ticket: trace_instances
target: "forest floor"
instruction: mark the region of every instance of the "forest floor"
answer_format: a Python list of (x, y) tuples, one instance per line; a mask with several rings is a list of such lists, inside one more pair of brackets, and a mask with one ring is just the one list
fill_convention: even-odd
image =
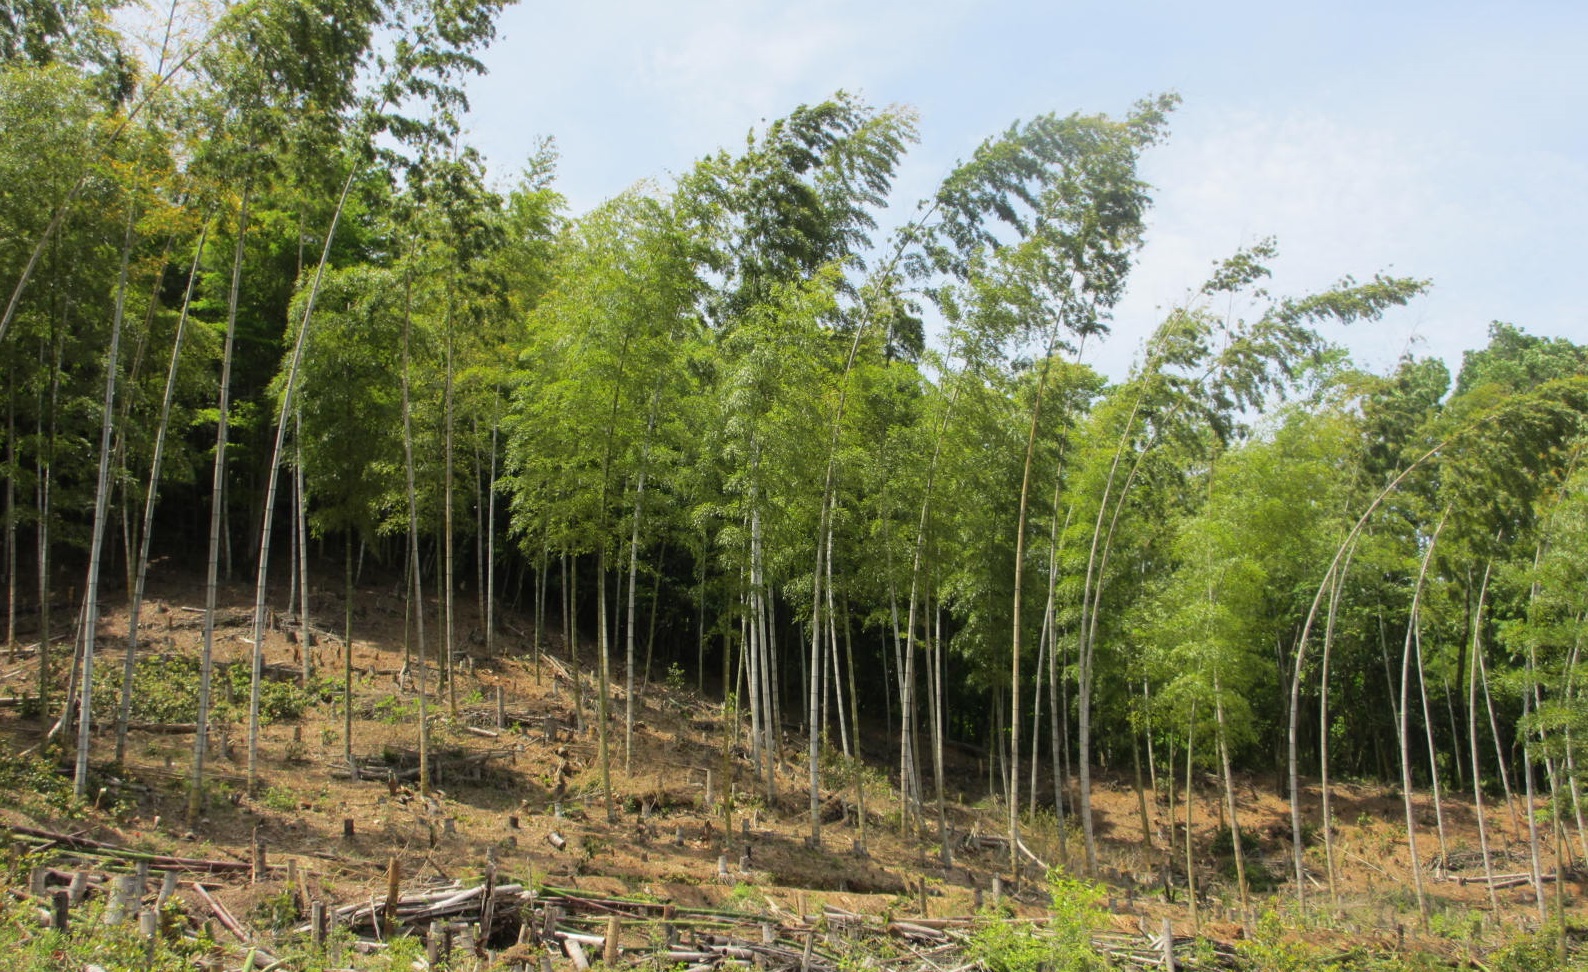
[[(956, 919), (993, 904), (995, 880), (1008, 914), (1033, 920), (1049, 914), (1048, 878), (1029, 858), (1019, 875), (1010, 870), (1003, 805), (986, 796), (987, 767), (970, 747), (952, 747), (945, 777), (952, 866), (943, 864), (933, 807), (923, 828), (902, 830), (889, 734), (880, 723), (866, 726), (863, 856), (854, 773), (838, 758), (824, 769), (822, 841), (810, 844), (806, 743), (786, 730), (774, 799), (756, 786), (749, 756), (719, 703), (664, 675), (636, 694), (632, 754), (624, 752), (621, 658), (613, 660), (610, 818), (603, 803), (595, 708), (594, 651), (582, 645), (577, 667), (559, 638), (542, 653), (532, 649), (529, 619), (506, 611), (492, 657), (485, 657), (474, 600), (459, 598), (457, 629), (472, 662), (446, 687), (433, 667), (428, 680), (436, 792), (426, 800), (403, 772), (416, 764), (418, 712), (413, 663), (404, 674), (405, 608), (396, 584), (358, 588), (354, 603), (353, 753), (366, 771), (353, 780), (343, 759), (340, 637), (345, 606), (339, 591), (316, 591), (311, 607), (318, 691), (298, 717), (273, 720), (262, 729), (255, 792), (246, 787), (246, 697), (222, 704), (203, 817), (189, 824), (184, 811), (193, 735), (182, 723), (141, 720), (117, 769), (111, 732), (95, 733), (92, 809), (48, 798), (48, 786), (0, 795), (0, 823), (188, 858), (249, 863), (256, 840), (271, 865), (261, 883), (219, 876), (212, 896), (234, 915), (253, 916), (284, 891), (297, 912), (311, 900), (351, 904), (385, 897), (393, 858), (405, 893), (444, 881), (477, 881), (488, 865), (528, 887), (780, 918), (820, 914)], [(1289, 812), (1278, 779), (1240, 779), (1237, 800), (1255, 902), (1244, 915), (1237, 896), (1220, 782), (1208, 775), (1195, 787), (1190, 838), (1201, 900), (1194, 915), (1185, 886), (1184, 789), (1175, 794), (1173, 826), (1165, 781), (1148, 804), (1146, 834), (1132, 777), (1104, 770), (1093, 785), (1101, 903), (1112, 931), (1150, 936), (1169, 921), (1176, 935), (1261, 946), (1270, 957), (1294, 946), (1299, 967), (1361, 955), (1416, 954), (1454, 964), (1478, 960), (1539, 923), (1531, 882), (1512, 880), (1490, 900), (1471, 795), (1445, 797), (1443, 861), (1431, 798), (1417, 793), (1418, 839), (1432, 918), (1419, 921), (1399, 792), (1380, 785), (1334, 784), (1337, 903), (1331, 906), (1322, 842), (1307, 846), (1309, 908), (1298, 909), (1292, 884)], [(139, 712), (181, 710), (203, 635), (200, 579), (169, 570), (152, 578), (141, 627)], [(1531, 872), (1525, 817), (1496, 801), (1484, 800), (1495, 873), (1505, 879)], [(252, 592), (240, 584), (223, 589), (215, 645), (217, 666), (247, 671)], [(119, 683), (128, 613), (112, 596), (99, 629), (96, 681)], [(267, 675), (289, 703), (291, 674), (303, 661), (290, 614), (265, 639)], [(1081, 855), (1073, 823), (1063, 850), (1051, 811), (1039, 811), (1022, 833), (1031, 857), (1050, 864)], [(14, 703), (0, 708), (0, 748), (12, 755), (38, 748), (46, 725)], [(36, 679), (36, 651), (0, 663), (0, 695), (27, 695)], [(1567, 914), (1579, 915), (1586, 890), (1567, 849)], [(435, 602), (425, 605), (430, 658), (438, 657)], [(735, 798), (731, 824), (722, 807), (725, 774)], [(583, 715), (575, 711), (574, 673), (582, 680)], [(1162, 888), (1166, 860), (1175, 886), (1171, 902)], [(1551, 847), (1541, 864), (1552, 875), (1558, 866)], [(1545, 884), (1552, 916), (1557, 891)]]

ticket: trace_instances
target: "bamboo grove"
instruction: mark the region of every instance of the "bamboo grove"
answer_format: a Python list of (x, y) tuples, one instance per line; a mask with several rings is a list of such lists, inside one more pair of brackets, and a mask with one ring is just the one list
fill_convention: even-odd
[[(1044, 114), (992, 135), (907, 216), (888, 208), (896, 168), (917, 137), (914, 114), (842, 92), (773, 121), (666, 182), (644, 183), (580, 216), (556, 192), (556, 148), (548, 141), (507, 188), (495, 187), (461, 133), (464, 82), (494, 32), (494, 0), (253, 0), (154, 27), (154, 43), (118, 32), (93, 0), (65, 9), (39, 3), (0, 25), (0, 251), (6, 639), (41, 645), (40, 681), (26, 693), (64, 747), (76, 735), (76, 785), (87, 792), (91, 726), (125, 737), (135, 641), (96, 624), (101, 603), (125, 595), (136, 622), (150, 570), (204, 564), (207, 594), (200, 723), (207, 719), (218, 584), (251, 581), (255, 594), (248, 768), (254, 777), (264, 628), (273, 609), (308, 617), (310, 585), (348, 590), (369, 570), (400, 578), (421, 705), (456, 707), (452, 667), (469, 652), (508, 651), (497, 622), (505, 601), (598, 673), (599, 690), (578, 709), (599, 733), (603, 779), (629, 771), (636, 696), (669, 667), (747, 715), (757, 784), (773, 799), (799, 760), (817, 842), (824, 776), (886, 757), (914, 828), (943, 829), (946, 745), (979, 747), (1012, 836), (1041, 808), (1073, 827), (1070, 868), (1096, 866), (1090, 794), (1099, 767), (1133, 772), (1138, 788), (1209, 770), (1222, 780), (1239, 864), (1234, 775), (1270, 774), (1292, 795), (1294, 834), (1319, 834), (1334, 878), (1328, 826), (1331, 779), (1383, 779), (1414, 790), (1547, 807), (1525, 817), (1535, 850), (1555, 836), (1588, 848), (1579, 772), (1588, 563), (1588, 349), (1498, 322), (1453, 377), (1441, 360), (1407, 356), (1387, 375), (1361, 371), (1336, 342), (1421, 293), (1428, 282), (1380, 275), (1288, 297), (1264, 288), (1278, 248), (1267, 240), (1229, 256), (1156, 324), (1127, 376), (1111, 381), (1086, 363), (1109, 333), (1152, 202), (1137, 163), (1168, 133), (1175, 97), (1147, 98), (1123, 116)], [(201, 811), (208, 732), (198, 732), (192, 756), (191, 812)], [(1309, 893), (1298, 839), (1294, 893)]]

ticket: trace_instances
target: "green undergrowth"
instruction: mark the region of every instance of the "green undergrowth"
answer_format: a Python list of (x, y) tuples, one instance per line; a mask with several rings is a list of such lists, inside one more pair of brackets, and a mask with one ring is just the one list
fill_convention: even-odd
[[(196, 721), (200, 675), (198, 659), (183, 655), (157, 655), (139, 659), (135, 667), (130, 718), (135, 722), (188, 723)], [(313, 679), (306, 690), (293, 681), (263, 678), (260, 684), (260, 713), (263, 723), (297, 721), (311, 704), (333, 698), (339, 689), (323, 679)], [(213, 682), (212, 718), (221, 722), (240, 722), (246, 719), (250, 697), (251, 670), (247, 664), (216, 665)], [(95, 719), (107, 725), (115, 720), (120, 696), (120, 678), (96, 679), (93, 695)]]
[[(69, 930), (64, 933), (42, 926), (43, 911), (37, 903), (7, 899), (0, 914), (0, 955), (5, 955), (8, 972), (57, 972), (64, 969), (84, 969), (94, 965), (107, 970), (192, 970), (197, 957), (216, 951), (216, 945), (201, 933), (192, 939), (175, 934), (158, 934), (151, 940), (139, 936), (136, 920), (113, 925), (105, 923), (102, 903), (88, 902), (72, 910)], [(162, 924), (169, 929), (184, 920), (175, 911), (163, 917)]]
[[(111, 925), (105, 919), (103, 902), (91, 899), (73, 910), (66, 933), (47, 927), (46, 913), (38, 902), (6, 898), (0, 905), (0, 956), (4, 956), (6, 972), (55, 972), (96, 968), (111, 972), (192, 972), (206, 956), (219, 962), (218, 968), (248, 968), (250, 958), (240, 946), (217, 944), (200, 927), (196, 932), (178, 905), (173, 904), (161, 918), (159, 931), (152, 939), (141, 936), (135, 918)], [(352, 936), (342, 928), (323, 946), (315, 946), (302, 935), (285, 935), (267, 943), (270, 955), (279, 962), (278, 969), (302, 972), (412, 970), (425, 953), (422, 940), (412, 937), (395, 938), (381, 951), (367, 955), (352, 951)], [(450, 968), (475, 968), (472, 957)], [(251, 967), (264, 969), (264, 960), (256, 954)], [(257, 921), (264, 917), (256, 911), (248, 917)]]
[(985, 912), (968, 944), (968, 955), (989, 972), (1092, 972), (1109, 967), (1106, 958), (1094, 945), (1093, 934), (1107, 925), (1109, 917), (1104, 905), (1106, 895), (1100, 885), (1067, 877), (1055, 872), (1049, 875), (1050, 910), (1048, 920), (1038, 925), (1014, 920), (1012, 914), (995, 909)]
[(1327, 927), (1308, 920), (1298, 920), (1290, 907), (1284, 905), (1265, 911), (1254, 925), (1251, 937), (1234, 943), (1240, 969), (1256, 972), (1430, 972), (1468, 966), (1489, 972), (1588, 972), (1588, 956), (1579, 948), (1569, 949), (1563, 958), (1559, 951), (1559, 925), (1534, 933), (1515, 931), (1510, 938), (1485, 946), (1470, 934), (1437, 936), (1460, 945), (1464, 958), (1457, 962), (1411, 945), (1396, 951), (1373, 950), (1364, 946), (1341, 945), (1342, 936), (1313, 934)]

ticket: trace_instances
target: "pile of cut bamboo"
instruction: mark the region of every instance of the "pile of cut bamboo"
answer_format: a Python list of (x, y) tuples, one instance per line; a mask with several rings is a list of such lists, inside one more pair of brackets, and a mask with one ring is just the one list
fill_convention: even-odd
[[(883, 965), (926, 972), (970, 972), (980, 968), (972, 942), (985, 918), (882, 918), (828, 906), (815, 914), (791, 915), (772, 905), (768, 915), (588, 895), (575, 889), (538, 888), (499, 878), (493, 861), (486, 862), (482, 884), (456, 882), (404, 891), (398, 859), (389, 861), (384, 895), (340, 905), (313, 899), (301, 868), (266, 865), (261, 848), (250, 863), (146, 854), (73, 835), (12, 826), (11, 835), (68, 857), (95, 859), (121, 872), (36, 868), (31, 889), (42, 925), (69, 928), (70, 909), (92, 895), (106, 895), (106, 921), (138, 920), (156, 935), (154, 918), (179, 887), (198, 908), (180, 929), (165, 922), (158, 933), (196, 936), (201, 921), (218, 922), (260, 971), (274, 967), (276, 940), (249, 927), (229, 911), (215, 894), (230, 881), (273, 881), (284, 871), (287, 889), (308, 921), (291, 930), (320, 948), (380, 952), (397, 936), (422, 936), (432, 964), (464, 951), (503, 967), (545, 972), (561, 960), (584, 972), (598, 959), (608, 968), (659, 963), (698, 972), (751, 967), (770, 972), (834, 972), (861, 956), (876, 957), (881, 941), (892, 955)], [(1155, 933), (1143, 922), (1140, 935), (1110, 931), (1093, 935), (1093, 945), (1118, 967), (1181, 969), (1229, 965), (1233, 955), (1226, 950), (1192, 952), (1190, 938), (1175, 938), (1167, 922)], [(1043, 921), (1024, 921), (1030, 935), (1040, 938), (1047, 934)], [(178, 883), (179, 873), (200, 875)]]

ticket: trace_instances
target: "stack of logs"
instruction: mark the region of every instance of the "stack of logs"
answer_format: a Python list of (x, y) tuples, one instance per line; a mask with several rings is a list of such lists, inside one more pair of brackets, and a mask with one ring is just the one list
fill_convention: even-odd
[[(371, 943), (403, 930), (425, 936), (432, 960), (446, 958), (450, 950), (469, 947), (513, 968), (545, 969), (556, 955), (565, 956), (577, 972), (586, 972), (597, 959), (608, 968), (654, 962), (698, 972), (748, 965), (774, 972), (837, 972), (851, 952), (883, 940), (918, 968), (976, 967), (967, 949), (978, 918), (883, 919), (827, 906), (818, 914), (794, 916), (778, 912), (776, 921), (749, 914), (622, 899), (592, 897), (560, 888), (527, 889), (516, 883), (496, 883), (488, 876), (485, 884), (466, 888), (460, 884), (336, 909), (332, 917)], [(1096, 933), (1093, 944), (1119, 967), (1189, 969), (1192, 938), (1176, 938), (1166, 923), (1157, 933)], [(1231, 952), (1214, 949), (1212, 955), (1221, 966), (1233, 958)], [(1041, 923), (1032, 923), (1032, 934), (1041, 936)], [(298, 931), (314, 933), (308, 924)]]

